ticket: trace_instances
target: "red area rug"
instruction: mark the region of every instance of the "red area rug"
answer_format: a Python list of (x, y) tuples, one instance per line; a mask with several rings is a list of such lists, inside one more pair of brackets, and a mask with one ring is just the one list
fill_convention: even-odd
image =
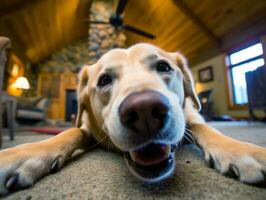
[(56, 135), (65, 130), (69, 128), (66, 127), (62, 128), (56, 127), (34, 127), (32, 128), (26, 128), (25, 132), (26, 131), (34, 132), (38, 133), (49, 134)]

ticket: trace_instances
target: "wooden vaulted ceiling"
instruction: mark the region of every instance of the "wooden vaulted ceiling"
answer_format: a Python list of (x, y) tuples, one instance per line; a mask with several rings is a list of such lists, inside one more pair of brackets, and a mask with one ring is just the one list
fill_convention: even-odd
[(88, 29), (87, 31), (88, 24), (84, 21), (88, 17), (90, 0), (1, 0), (0, 7), (0, 35), (4, 35), (10, 37), (12, 42), (12, 47), (17, 54), (21, 57), (28, 60), (33, 63), (37, 62), (48, 56), (55, 51), (63, 47), (77, 39), (88, 34)]
[[(128, 45), (140, 42), (149, 42), (154, 44), (169, 51), (180, 51), (186, 55), (190, 60), (199, 55), (208, 48), (215, 47), (216, 49), (223, 48), (223, 40), (234, 31), (241, 30), (245, 30), (243, 27), (249, 27), (259, 21), (266, 21), (266, 1), (262, 0), (200, 0), (202, 1), (194, 0), (128, 0), (124, 15), (124, 22), (152, 33), (156, 35), (156, 39), (150, 40), (132, 33), (126, 32)], [(13, 49), (17, 54), (33, 63), (38, 62), (57, 50), (79, 38), (88, 35), (88, 25), (84, 19), (88, 18), (90, 0), (1, 0), (0, 7), (0, 35), (4, 35), (10, 37), (13, 43)], [(265, 28), (261, 28), (262, 32)]]
[[(252, 26), (257, 20), (266, 22), (266, 1), (262, 0), (200, 0), (202, 1), (194, 0), (151, 0), (139, 1), (129, 0), (125, 13), (125, 21), (129, 24), (131, 24), (150, 32), (156, 35), (156, 39), (152, 41), (128, 32), (128, 43), (133, 44), (140, 41), (151, 42), (169, 51), (180, 51), (190, 59), (194, 58), (207, 48), (214, 47), (217, 49), (222, 49), (226, 47), (222, 44), (224, 38), (233, 31), (235, 32), (245, 26), (244, 31), (246, 27)], [(256, 35), (261, 34), (257, 31), (251, 31), (251, 34)], [(262, 29), (266, 32), (266, 28)], [(245, 34), (241, 32), (237, 34)], [(252, 35), (246, 35), (250, 37)]]

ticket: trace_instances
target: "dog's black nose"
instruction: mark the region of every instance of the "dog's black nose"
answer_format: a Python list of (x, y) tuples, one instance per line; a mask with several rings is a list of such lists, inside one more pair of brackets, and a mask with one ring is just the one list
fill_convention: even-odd
[(162, 129), (164, 125), (167, 118), (167, 113), (168, 115), (170, 105), (168, 99), (163, 95), (158, 92), (154, 91), (144, 91), (142, 92), (138, 92), (130, 94), (121, 104), (119, 107), (119, 112), (120, 120), (126, 127), (138, 132), (144, 132), (155, 133)]

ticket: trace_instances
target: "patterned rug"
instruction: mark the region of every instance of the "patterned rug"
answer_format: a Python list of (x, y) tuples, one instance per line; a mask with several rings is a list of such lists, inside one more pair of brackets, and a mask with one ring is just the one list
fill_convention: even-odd
[(40, 133), (49, 134), (56, 135), (65, 130), (69, 128), (70, 127), (59, 127), (61, 128), (57, 127), (34, 127), (30, 128), (27, 128), (23, 130), (33, 132)]

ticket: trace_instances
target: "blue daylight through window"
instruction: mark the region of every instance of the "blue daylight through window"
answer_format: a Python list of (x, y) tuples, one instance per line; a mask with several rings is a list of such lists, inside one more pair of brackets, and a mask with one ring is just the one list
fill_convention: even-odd
[(255, 70), (259, 67), (264, 66), (263, 51), (261, 42), (253, 45), (236, 52), (229, 54), (230, 70), (231, 68), (232, 83), (234, 98), (234, 103), (240, 105), (246, 104), (248, 103), (247, 92), (245, 74), (246, 72)]

